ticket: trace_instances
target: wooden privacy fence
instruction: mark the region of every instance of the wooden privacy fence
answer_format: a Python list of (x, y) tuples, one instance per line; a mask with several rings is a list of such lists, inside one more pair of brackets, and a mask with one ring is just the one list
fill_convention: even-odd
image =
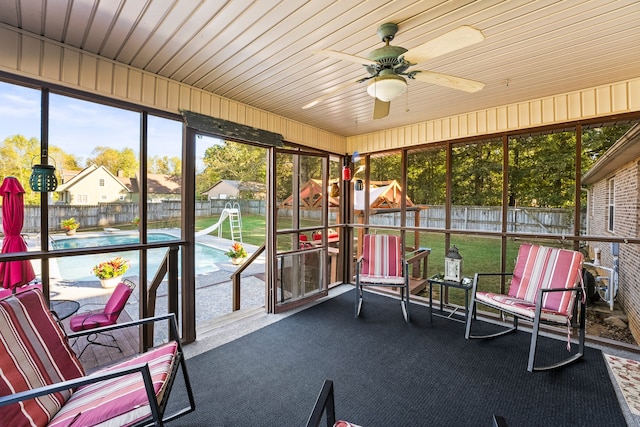
[[(116, 227), (124, 225), (131, 225), (135, 217), (139, 216), (138, 203), (102, 203), (97, 205), (67, 205), (61, 204), (49, 205), (48, 221), (50, 230), (63, 231), (60, 221), (74, 217), (80, 224), (80, 229), (95, 229), (107, 227)], [(181, 200), (166, 200), (158, 202), (148, 202), (147, 207), (147, 217), (149, 222), (166, 222), (171, 220), (176, 221), (181, 218)], [(196, 217), (209, 217), (219, 215), (229, 200), (210, 200), (206, 201), (196, 201)], [(40, 233), (40, 205), (26, 205), (23, 233)], [(266, 214), (265, 200), (233, 200), (241, 205), (241, 213)]]
[[(96, 205), (49, 205), (49, 224), (51, 230), (62, 230), (61, 220), (73, 217), (79, 221), (82, 228), (88, 229), (129, 225), (138, 214), (138, 205), (134, 203), (107, 203)], [(572, 209), (540, 208), (531, 207), (523, 208), (508, 207), (507, 216), (507, 232), (573, 235), (573, 213)], [(452, 206), (451, 229), (496, 232), (501, 232), (502, 207), (498, 206)], [(149, 222), (179, 220), (181, 215), (181, 200), (167, 200), (159, 202), (149, 202), (147, 206)], [(445, 207), (441, 205), (420, 205), (420, 227), (445, 229)], [(210, 217), (219, 215), (230, 200), (221, 199), (217, 200), (196, 201), (196, 217)], [(40, 206), (25, 206), (24, 233), (40, 232)], [(266, 215), (265, 200), (232, 200), (240, 205), (241, 214), (251, 214)], [(400, 212), (379, 213), (370, 217), (370, 224), (384, 226), (398, 226), (400, 222)], [(303, 217), (320, 218), (320, 210), (301, 211)], [(415, 211), (407, 211), (407, 226), (414, 226)], [(280, 209), (278, 214), (282, 216), (290, 215), (290, 209)], [(586, 224), (581, 224), (581, 230), (586, 229)]]

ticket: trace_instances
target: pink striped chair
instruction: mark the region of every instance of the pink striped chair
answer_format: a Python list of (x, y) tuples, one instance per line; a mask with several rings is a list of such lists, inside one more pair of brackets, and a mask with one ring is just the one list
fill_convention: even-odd
[(403, 316), (406, 322), (410, 322), (409, 305), (409, 282), (408, 265), (402, 256), (401, 240), (399, 236), (377, 234), (373, 235), (366, 234), (363, 239), (363, 252), (356, 265), (356, 298), (355, 315), (359, 318), (363, 302), (363, 286), (391, 287), (400, 289), (400, 300)]
[[(583, 256), (580, 252), (529, 244), (521, 244), (513, 273), (476, 273), (473, 281), (471, 308), (472, 312), (467, 318), (465, 339), (482, 338), (494, 338), (518, 330), (518, 318), (533, 321), (533, 326), (527, 371), (554, 369), (574, 362), (582, 358), (584, 354), (586, 301), (584, 287), (581, 274), (582, 270)], [(548, 324), (565, 324), (568, 329), (568, 349), (570, 349), (570, 339), (571, 327), (579, 327), (578, 352), (561, 361), (547, 366), (535, 367), (536, 346), (541, 323)], [(506, 314), (513, 316), (513, 326), (493, 334), (481, 335), (472, 335), (471, 331), (476, 309), (478, 303), (497, 309)], [(507, 295), (478, 290), (480, 278), (486, 276), (508, 276), (512, 276)], [(577, 311), (576, 301), (580, 303), (580, 319), (577, 325), (572, 322)]]
[[(195, 402), (179, 338), (172, 339), (141, 354), (88, 375), (71, 348), (65, 333), (51, 313), (40, 289), (32, 289), (0, 300), (0, 392), (0, 426), (24, 427), (45, 426), (158, 426), (196, 409)], [(182, 370), (182, 382), (187, 391), (189, 404), (181, 409), (179, 405), (172, 407), (172, 414), (165, 414), (170, 393), (179, 370)], [(170, 336), (179, 337), (174, 315), (170, 314), (101, 328), (101, 331), (148, 324), (156, 321), (169, 322)]]

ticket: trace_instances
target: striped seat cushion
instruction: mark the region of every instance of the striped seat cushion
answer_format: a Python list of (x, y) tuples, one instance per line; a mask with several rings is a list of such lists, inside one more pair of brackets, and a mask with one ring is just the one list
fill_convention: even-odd
[[(487, 292), (476, 292), (476, 300), (485, 304), (507, 312), (516, 314), (523, 317), (534, 319), (535, 315), (536, 304), (527, 302), (520, 299), (510, 297), (503, 294), (499, 294)], [(567, 314), (543, 308), (541, 312), (541, 320), (559, 323), (564, 323), (567, 319)]]
[[(149, 416), (151, 412), (142, 378), (140, 373), (136, 373), (83, 386), (77, 389), (62, 409), (58, 412), (49, 425), (54, 427), (71, 426), (128, 426)], [(138, 356), (100, 371), (102, 372), (145, 363), (149, 365), (157, 400), (161, 400), (165, 392), (167, 384), (167, 378), (173, 367), (178, 349), (177, 342), (173, 341)]]
[(404, 284), (402, 265), (401, 243), (399, 236), (385, 235), (365, 235), (363, 241), (362, 265), (360, 277), (360, 282), (371, 283), (379, 283)]
[[(84, 376), (84, 370), (68, 343), (65, 335), (51, 314), (40, 289), (36, 288), (19, 293), (0, 301), (0, 395), (4, 396)], [(32, 399), (0, 408), (0, 426), (45, 426), (71, 396), (71, 390)]]
[[(485, 292), (476, 292), (476, 299), (489, 305), (531, 318), (535, 316), (536, 299), (540, 289), (562, 289), (573, 288), (577, 285), (582, 267), (583, 255), (579, 252), (568, 250), (528, 244), (521, 244), (509, 289), (507, 296)], [(552, 292), (545, 294), (542, 304), (542, 319), (552, 321), (565, 321), (571, 314), (575, 300), (575, 293), (569, 292)]]

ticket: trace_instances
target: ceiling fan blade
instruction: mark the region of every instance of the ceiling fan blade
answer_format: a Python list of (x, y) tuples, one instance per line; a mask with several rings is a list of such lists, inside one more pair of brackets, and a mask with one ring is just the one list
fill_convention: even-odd
[(461, 26), (447, 33), (409, 50), (402, 55), (406, 61), (412, 64), (417, 64), (436, 57), (474, 44), (484, 40), (484, 36), (482, 32), (470, 26)]
[(472, 93), (480, 90), (484, 87), (484, 83), (476, 81), (453, 76), (429, 71), (421, 71), (415, 70), (416, 72), (413, 79), (423, 82), (447, 87)]
[(377, 98), (374, 98), (375, 100), (374, 104), (373, 119), (380, 119), (388, 116), (390, 108), (390, 102), (388, 102), (382, 101)]
[(358, 83), (362, 80), (357, 80), (355, 81), (350, 81), (336, 87), (335, 87), (328, 92), (307, 104), (302, 107), (302, 109), (308, 109), (329, 98), (338, 92)]
[(342, 60), (353, 62), (358, 64), (371, 65), (376, 65), (376, 61), (365, 58), (336, 51), (330, 50), (321, 50), (313, 53), (317, 54)]

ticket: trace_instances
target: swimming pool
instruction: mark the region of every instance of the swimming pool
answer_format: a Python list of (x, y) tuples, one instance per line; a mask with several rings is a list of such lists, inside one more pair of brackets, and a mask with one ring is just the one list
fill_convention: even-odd
[[(76, 281), (97, 281), (96, 277), (91, 271), (93, 266), (119, 255), (130, 261), (130, 267), (124, 276), (139, 276), (139, 260), (138, 251), (126, 251), (124, 252), (86, 255), (60, 258), (56, 258), (61, 278)], [(121, 234), (67, 238), (55, 241), (55, 249), (70, 249), (139, 243), (139, 234)], [(224, 251), (204, 244), (196, 243), (195, 248), (195, 262), (196, 274), (202, 274), (214, 272), (220, 269), (215, 265), (229, 260), (224, 254)], [(168, 248), (148, 249), (147, 261), (149, 278), (153, 277), (166, 253)], [(175, 240), (175, 236), (164, 233), (148, 233), (148, 242), (155, 242)]]

